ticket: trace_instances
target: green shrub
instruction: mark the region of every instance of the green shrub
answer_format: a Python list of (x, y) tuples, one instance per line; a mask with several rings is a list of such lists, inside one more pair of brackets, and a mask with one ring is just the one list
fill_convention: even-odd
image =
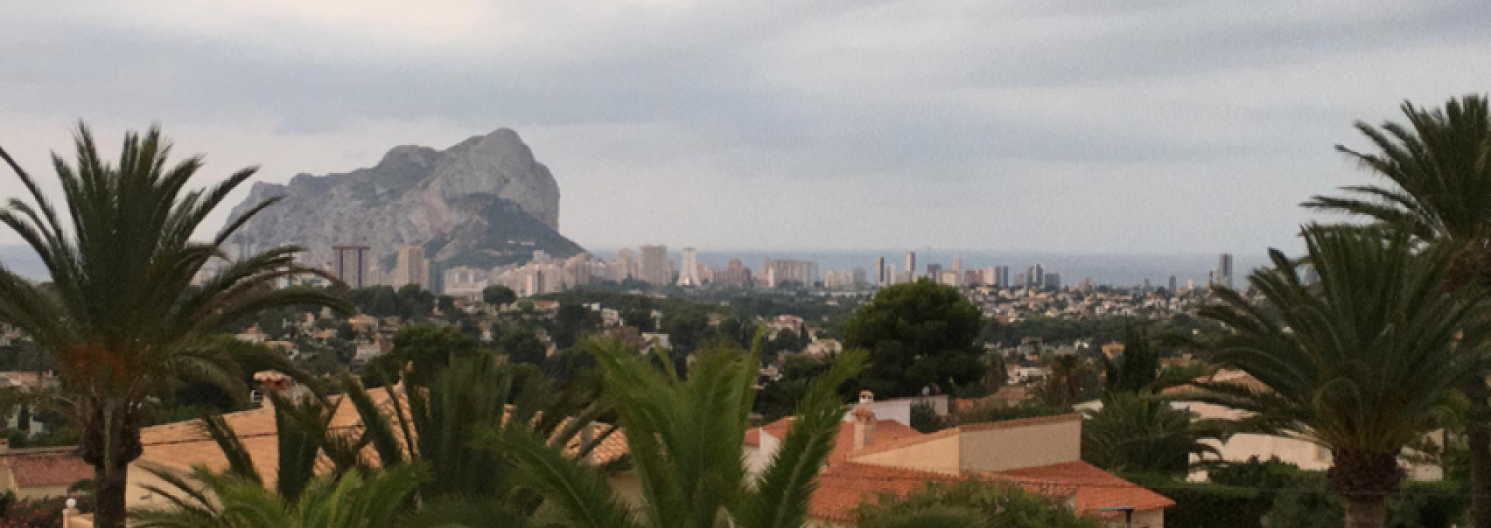
[[(877, 501), (867, 501), (852, 512), (860, 528), (896, 528), (927, 525), (934, 519), (944, 522), (962, 518), (961, 526), (996, 528), (1015, 527), (1069, 528), (1101, 528), (1101, 524), (1096, 518), (1078, 515), (1067, 507), (1046, 497), (1013, 486), (974, 481), (962, 481), (953, 483), (928, 482), (922, 489), (900, 499), (893, 494), (882, 494)], [(978, 524), (967, 524), (966, 519), (978, 519)]]
[[(1182, 482), (1162, 475), (1126, 474), (1123, 478), (1154, 490), (1174, 500), (1178, 504), (1166, 511), (1166, 525), (1205, 528), (1284, 528), (1343, 525), (1344, 506), (1341, 500), (1327, 491), (1323, 472), (1301, 470), (1296, 466), (1277, 460), (1255, 460), (1231, 464), (1214, 469), (1209, 474), (1211, 483)], [(1405, 482), (1401, 491), (1387, 500), (1388, 528), (1441, 528), (1463, 522), (1468, 506), (1467, 490), (1462, 482)]]
[(910, 426), (919, 432), (924, 433), (929, 433), (937, 431), (941, 428), (941, 421), (933, 405), (927, 402), (922, 401), (912, 405), (910, 411)]
[(949, 427), (966, 424), (993, 422), (1016, 419), (1052, 416), (1075, 412), (1068, 408), (1048, 406), (1032, 402), (1026, 402), (1017, 405), (983, 404), (964, 409), (951, 414), (944, 418), (944, 427)]
[(1263, 516), (1272, 507), (1272, 497), (1254, 488), (1207, 483), (1193, 483), (1175, 479), (1165, 475), (1141, 474), (1124, 474), (1124, 478), (1134, 483), (1151, 489), (1175, 501), (1177, 505), (1166, 510), (1164, 523), (1168, 526), (1182, 526), (1190, 528), (1260, 528)]

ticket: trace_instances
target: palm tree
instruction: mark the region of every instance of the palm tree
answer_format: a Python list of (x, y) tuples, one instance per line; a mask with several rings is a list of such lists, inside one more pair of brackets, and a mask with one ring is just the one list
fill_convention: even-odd
[[(529, 517), (541, 506), (541, 498), (520, 488), (509, 459), (473, 443), (479, 431), (521, 427), (547, 440), (547, 447), (570, 457), (585, 457), (616, 428), (594, 423), (595, 416), (608, 409), (578, 390), (557, 390), (530, 365), (506, 366), (490, 353), (467, 357), (451, 357), (448, 366), (433, 366), (433, 374), (404, 372), (403, 380), (424, 380), (418, 385), (388, 387), (389, 399), (379, 403), (355, 378), (344, 372), (338, 380), (343, 396), (289, 401), (272, 394), (278, 443), (277, 478), (267, 478), (256, 471), (252, 456), (220, 416), (203, 417), (203, 428), (216, 442), (230, 464), (224, 473), (244, 482), (275, 482), (274, 490), (286, 503), (295, 504), (326, 459), (332, 476), (411, 465), (427, 468), (430, 477), (414, 488), (421, 522), (437, 520), (468, 526), (516, 526), (509, 521)], [(169, 486), (148, 488), (161, 497), (193, 497), (203, 483), (165, 468), (144, 468)], [(344, 401), (356, 409), (361, 427), (334, 428), (330, 418)], [(221, 511), (188, 501), (175, 500), (178, 509), (197, 511), (192, 515), (210, 518), (221, 515)], [(609, 461), (603, 469), (615, 469), (626, 461)], [(134, 512), (150, 517), (158, 512)]]
[(1319, 274), (1319, 284), (1304, 285), (1296, 263), (1275, 249), (1270, 252), (1275, 269), (1255, 271), (1248, 283), (1262, 294), (1258, 304), (1227, 287), (1213, 289), (1220, 302), (1202, 309), (1202, 315), (1231, 329), (1219, 339), (1214, 361), (1222, 366), (1241, 369), (1268, 388), (1258, 392), (1239, 385), (1199, 384), (1208, 394), (1200, 400), (1249, 412), (1265, 431), (1287, 433), (1331, 450), (1334, 464), (1328, 473), (1329, 489), (1347, 502), (1347, 527), (1368, 528), (1384, 526), (1384, 498), (1395, 492), (1405, 473), (1397, 461), (1405, 446), (1438, 427), (1437, 413), (1448, 391), (1489, 364), (1481, 348), (1491, 330), (1491, 322), (1482, 316), (1486, 298), (1476, 290), (1442, 288), (1453, 259), (1453, 252), (1436, 246), (1417, 253), (1408, 233), (1377, 228), (1307, 226), (1303, 231), (1309, 261)]
[(1074, 354), (1069, 354), (1056, 357), (1051, 364), (1049, 377), (1038, 391), (1041, 398), (1048, 405), (1065, 408), (1075, 403), (1090, 390), (1089, 377), (1090, 372), (1085, 362), (1078, 356)]
[(540, 438), (516, 428), (490, 439), (526, 470), (528, 485), (546, 496), (546, 506), (562, 517), (565, 525), (592, 528), (661, 527), (672, 528), (713, 528), (727, 524), (743, 528), (797, 528), (804, 525), (817, 474), (828, 455), (846, 408), (835, 390), (858, 371), (866, 356), (858, 350), (841, 354), (827, 372), (818, 378), (797, 408), (796, 417), (779, 451), (758, 480), (752, 482), (745, 468), (742, 443), (754, 397), (760, 338), (750, 353), (726, 347), (697, 354), (687, 379), (681, 379), (666, 361), (663, 373), (623, 346), (591, 343), (604, 377), (605, 394), (615, 405), (642, 488), (640, 511), (635, 513), (609, 488), (603, 475), (544, 446)]
[[(1365, 168), (1387, 180), (1384, 185), (1342, 187), (1349, 197), (1314, 197), (1303, 205), (1312, 208), (1366, 217), (1383, 223), (1409, 225), (1415, 235), (1423, 241), (1452, 246), (1457, 254), (1451, 287), (1491, 286), (1491, 115), (1485, 98), (1472, 95), (1448, 101), (1443, 110), (1419, 108), (1405, 102), (1402, 108), (1409, 124), (1387, 123), (1379, 128), (1360, 122), (1355, 126), (1367, 137), (1377, 152), (1363, 153), (1340, 146), (1336, 148)], [(1476, 528), (1491, 528), (1491, 420), (1485, 376), (1474, 378), (1463, 388), (1477, 410), (1465, 425), (1471, 463), (1472, 518)]]
[(133, 525), (142, 528), (199, 528), (209, 526), (232, 528), (390, 528), (410, 525), (406, 512), (409, 497), (427, 477), (417, 466), (410, 465), (374, 471), (354, 471), (340, 476), (328, 475), (309, 480), (300, 500), (291, 501), (273, 490), (266, 490), (260, 481), (232, 474), (218, 474), (200, 466), (194, 469), (192, 478), (205, 484), (194, 495), (176, 500), (191, 507), (142, 510), (131, 513)]
[(1205, 442), (1209, 440), (1224, 440), (1227, 436), (1222, 423), (1210, 420), (1193, 421), (1191, 413), (1171, 408), (1167, 401), (1130, 392), (1113, 394), (1104, 399), (1102, 409), (1085, 411), (1086, 417), (1082, 427), (1082, 458), (1090, 463), (1110, 471), (1161, 474), (1184, 476), (1190, 467), (1190, 456), (1219, 455), (1215, 445)]
[(242, 169), (208, 190), (185, 190), (203, 164), (199, 156), (168, 166), (169, 144), (154, 127), (147, 134), (127, 133), (117, 167), (101, 158), (86, 126), (78, 126), (75, 167), (54, 154), (53, 163), (65, 195), (66, 223), (32, 177), (1, 149), (0, 155), (22, 181), (34, 203), (12, 198), (0, 213), (0, 221), (18, 234), (36, 252), (48, 270), (52, 282), (44, 288), (0, 267), (0, 318), (28, 334), (41, 349), (57, 358), (72, 415), (84, 429), (79, 454), (96, 469), (97, 527), (123, 527), (128, 464), (142, 452), (139, 436), (144, 398), (181, 375), (213, 382), (245, 395), (238, 357), (215, 344), (212, 338), (229, 323), (268, 308), (306, 304), (348, 309), (347, 303), (317, 291), (273, 288), (276, 279), (313, 272), (294, 263), (297, 247), (284, 246), (238, 260), (198, 288), (189, 288), (193, 279), (210, 261), (223, 255), (220, 246), (242, 225), (276, 200), (259, 203), (208, 241), (193, 241), (192, 236), (229, 193), (255, 173), (255, 168)]

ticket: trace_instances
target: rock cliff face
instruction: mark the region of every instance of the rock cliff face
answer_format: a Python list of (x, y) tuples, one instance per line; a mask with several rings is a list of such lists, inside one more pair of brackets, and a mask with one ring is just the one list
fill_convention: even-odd
[(296, 175), (288, 185), (255, 183), (248, 198), (231, 211), (235, 219), (254, 205), (278, 195), (285, 199), (256, 216), (240, 231), (242, 240), (260, 249), (277, 244), (297, 244), (307, 248), (306, 262), (320, 264), (331, 260), (333, 244), (363, 244), (371, 247), (370, 256), (385, 269), (391, 268), (398, 248), (411, 245), (424, 246), (427, 257), (446, 266), (488, 267), (529, 261), (536, 249), (556, 257), (568, 257), (584, 250), (558, 233), (560, 192), (553, 177), (512, 129), (500, 129), (490, 134), (471, 138), (443, 151), (421, 146), (398, 146), (389, 151), (376, 166), (326, 176)]

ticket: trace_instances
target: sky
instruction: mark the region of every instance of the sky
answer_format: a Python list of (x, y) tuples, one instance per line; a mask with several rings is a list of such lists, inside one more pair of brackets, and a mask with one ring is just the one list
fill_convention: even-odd
[[(1491, 88), (1491, 1), (1319, 1), (1187, 2), (844, 0), (799, 1), (547, 0), (541, 2), (325, 0), (69, 2), (6, 2), (0, 38), (0, 143), (34, 173), (50, 180), (49, 151), (69, 152), (73, 125), (86, 120), (113, 157), (123, 131), (160, 124), (182, 154), (205, 153), (204, 184), (256, 163), (263, 181), (285, 182), (298, 173), (343, 172), (373, 164), (394, 144), (443, 147), (505, 126), (516, 130), (554, 174), (561, 188), (561, 231), (583, 246), (605, 248), (651, 243), (719, 249), (860, 249), (925, 248), (1111, 253), (1263, 253), (1266, 247), (1296, 248), (1298, 225), (1319, 218), (1297, 206), (1311, 195), (1372, 179), (1333, 150), (1335, 144), (1364, 147), (1352, 123), (1397, 120), (1403, 100), (1429, 105)], [(0, 177), (0, 194), (14, 197), (22, 189), (13, 177)]]

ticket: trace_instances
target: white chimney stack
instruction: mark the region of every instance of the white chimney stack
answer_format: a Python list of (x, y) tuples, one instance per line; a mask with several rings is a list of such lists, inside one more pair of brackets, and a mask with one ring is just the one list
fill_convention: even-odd
[(860, 404), (853, 410), (853, 450), (858, 451), (872, 444), (877, 420), (874, 412), (870, 409), (868, 404), (874, 401), (873, 394), (869, 391), (860, 391)]

